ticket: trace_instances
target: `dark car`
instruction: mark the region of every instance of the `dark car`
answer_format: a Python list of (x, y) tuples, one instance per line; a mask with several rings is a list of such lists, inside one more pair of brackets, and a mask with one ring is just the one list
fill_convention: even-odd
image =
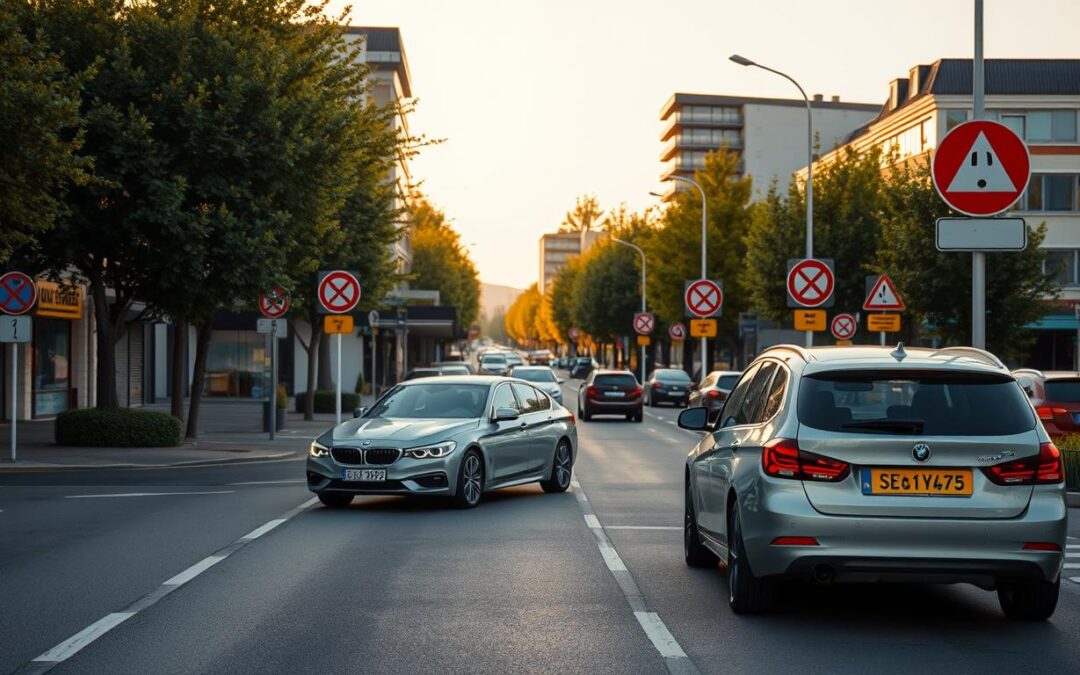
[(422, 368), (416, 368), (411, 370), (404, 376), (403, 381), (418, 379), (422, 378), (442, 376), (444, 373), (438, 369), (429, 367), (424, 367)]
[(1042, 372), (1031, 369), (1019, 369), (1012, 372), (1018, 382), (1031, 399), (1038, 415), (1049, 435), (1056, 438), (1067, 434), (1080, 433), (1080, 376), (1075, 372)]
[(723, 407), (728, 396), (738, 381), (741, 375), (741, 371), (713, 371), (707, 375), (701, 386), (691, 391), (688, 402), (688, 407), (705, 407), (709, 412), (709, 419), (713, 420)]
[(590, 357), (577, 357), (570, 365), (569, 377), (575, 379), (587, 377), (597, 366), (595, 360)]
[(683, 370), (659, 368), (649, 374), (644, 385), (646, 402), (650, 407), (654, 407), (661, 403), (672, 403), (678, 406), (687, 406), (691, 387), (690, 377)]
[(594, 369), (578, 389), (578, 417), (586, 422), (594, 415), (623, 415), (629, 420), (639, 422), (643, 421), (643, 388), (638, 384), (634, 375), (627, 371)]

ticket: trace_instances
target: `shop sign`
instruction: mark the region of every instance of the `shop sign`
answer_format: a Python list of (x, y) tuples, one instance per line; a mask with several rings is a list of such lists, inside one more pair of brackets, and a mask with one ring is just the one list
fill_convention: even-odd
[(64, 285), (43, 279), (37, 279), (36, 283), (38, 296), (36, 312), (36, 316), (76, 320), (82, 319), (83, 314), (83, 290), (80, 286)]

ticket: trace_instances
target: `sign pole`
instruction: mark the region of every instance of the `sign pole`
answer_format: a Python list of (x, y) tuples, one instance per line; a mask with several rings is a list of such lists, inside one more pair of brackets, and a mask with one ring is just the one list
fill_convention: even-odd
[(276, 330), (277, 324), (275, 320), (271, 325), (271, 330), (269, 334), (271, 345), (270, 354), (271, 358), (270, 397), (269, 432), (269, 439), (273, 441), (275, 437), (276, 425), (277, 395), (277, 339)]
[(12, 384), (11, 418), (10, 441), (11, 462), (16, 462), (16, 439), (18, 387), (18, 344), (13, 342), (12, 345), (12, 376), (11, 380)]
[(336, 424), (341, 425), (341, 370), (342, 366), (341, 359), (341, 340), (342, 336), (339, 332), (336, 336), (337, 365), (336, 368), (337, 372), (336, 381)]
[(373, 403), (377, 400), (378, 396), (376, 371), (377, 357), (378, 333), (378, 329), (376, 326), (372, 326), (372, 342), (371, 365), (371, 389), (373, 397)]
[[(986, 345), (985, 324), (986, 303), (985, 290), (985, 253), (980, 251), (972, 252), (972, 346), (984, 350)], [(983, 15), (983, 0), (975, 0), (974, 15), (975, 22), (974, 31), (973, 86), (973, 112), (972, 116), (974, 120), (982, 119), (985, 115), (984, 100)]]

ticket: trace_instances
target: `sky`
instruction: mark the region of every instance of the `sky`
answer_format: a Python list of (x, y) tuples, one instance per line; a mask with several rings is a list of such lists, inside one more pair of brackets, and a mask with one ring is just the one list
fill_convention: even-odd
[[(675, 92), (794, 98), (799, 94), (789, 82), (769, 73), (728, 62), (734, 52), (792, 75), (810, 94), (839, 95), (843, 100), (879, 104), (885, 100), (889, 83), (915, 65), (946, 57), (972, 57), (974, 0), (738, 0), (358, 0), (352, 3), (351, 24), (400, 27), (418, 104), (409, 129), (446, 142), (423, 150), (411, 165), (414, 177), (459, 230), (484, 282), (523, 288), (538, 280), (539, 236), (556, 230), (578, 195), (595, 194), (606, 210), (624, 202), (634, 211), (658, 204), (648, 193), (660, 189), (660, 107)], [(987, 58), (1080, 58), (1080, 3), (1075, 0), (986, 0), (985, 51)], [(350, 3), (331, 0), (335, 11)]]

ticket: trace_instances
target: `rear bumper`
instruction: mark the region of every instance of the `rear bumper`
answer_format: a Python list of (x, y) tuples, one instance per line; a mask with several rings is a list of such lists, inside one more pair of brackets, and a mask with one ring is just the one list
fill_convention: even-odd
[(660, 390), (653, 389), (649, 395), (652, 402), (670, 402), (687, 403), (689, 399), (689, 393), (674, 394)]
[(587, 399), (585, 403), (585, 407), (590, 414), (626, 414), (640, 412), (644, 406), (640, 397), (630, 401), (614, 401)]

